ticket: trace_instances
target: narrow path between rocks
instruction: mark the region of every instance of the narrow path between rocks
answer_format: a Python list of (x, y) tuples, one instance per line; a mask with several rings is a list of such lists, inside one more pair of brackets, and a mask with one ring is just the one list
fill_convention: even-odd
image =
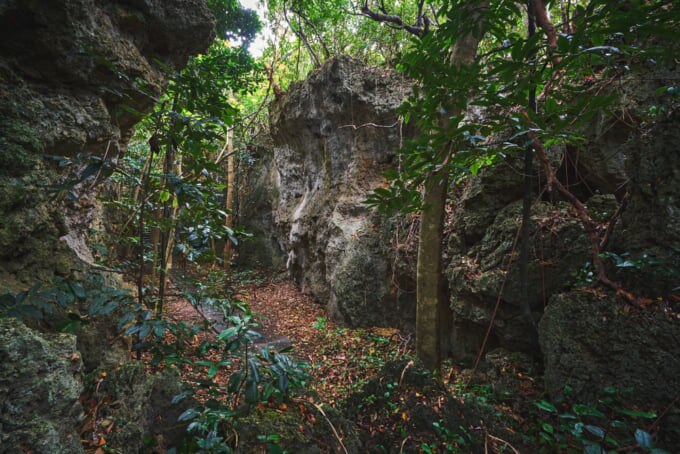
[[(374, 375), (387, 361), (400, 358), (412, 352), (413, 343), (410, 335), (393, 328), (347, 328), (329, 320), (323, 307), (309, 296), (304, 294), (289, 281), (264, 280), (235, 289), (249, 305), (260, 327), (263, 338), (256, 343), (256, 348), (271, 347), (277, 350), (292, 346), (292, 350), (288, 354), (294, 359), (308, 364), (308, 371), (313, 377), (312, 386), (323, 402), (332, 404), (357, 389)], [(171, 296), (166, 304), (167, 315), (174, 319), (197, 323), (202, 321), (202, 315), (181, 295), (177, 285), (185, 287), (185, 280), (175, 279), (176, 283), (170, 285)], [(206, 311), (205, 316), (212, 319), (213, 315)], [(186, 370), (187, 375), (192, 376), (191, 371)], [(186, 292), (192, 289), (184, 288)]]

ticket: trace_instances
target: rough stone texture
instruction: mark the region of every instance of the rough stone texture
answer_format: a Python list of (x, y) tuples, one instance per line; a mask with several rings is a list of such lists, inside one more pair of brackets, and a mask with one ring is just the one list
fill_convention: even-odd
[(575, 395), (582, 399), (594, 398), (606, 386), (613, 386), (619, 389), (634, 387), (630, 399), (647, 407), (663, 408), (680, 394), (680, 324), (675, 316), (649, 310), (624, 312), (624, 304), (614, 298), (604, 298), (583, 292), (572, 292), (553, 296), (539, 324), (540, 342), (545, 355), (545, 385), (552, 395), (559, 395), (566, 384), (572, 386)]
[(197, 403), (192, 399), (185, 399), (176, 404), (172, 404), (173, 397), (181, 393), (183, 389), (179, 372), (174, 369), (168, 369), (152, 374), (145, 372), (143, 363), (134, 362), (110, 371), (99, 387), (100, 394), (108, 397), (104, 400), (111, 403), (100, 408), (100, 416), (111, 421), (114, 425), (114, 429), (107, 437), (107, 445), (131, 453), (142, 452), (145, 436), (152, 436), (162, 448), (179, 448), (186, 435), (186, 423), (178, 423), (177, 418), (188, 408)]
[(648, 257), (647, 261), (643, 259), (640, 269), (621, 271), (620, 278), (630, 285), (643, 290), (653, 297), (665, 294), (680, 287), (680, 154), (677, 149), (680, 142), (680, 111), (676, 110), (671, 116), (655, 123), (654, 127), (626, 144), (627, 159), (626, 168), (630, 181), (628, 188), (630, 195), (630, 200), (622, 215), (613, 239), (612, 250), (620, 254), (628, 253), (631, 259), (641, 259), (645, 253)]
[[(179, 70), (191, 55), (206, 49), (212, 38), (213, 20), (203, 0), (7, 0), (0, 2), (0, 292), (15, 291), (37, 281), (49, 281), (55, 274), (72, 277), (75, 271), (84, 270), (81, 262), (92, 263), (92, 256), (83, 239), (97, 217), (92, 180), (74, 188), (77, 201), (66, 203), (52, 187), (81, 172), (86, 159), (67, 168), (61, 168), (52, 156), (67, 156), (77, 161), (80, 156), (98, 156), (109, 162), (116, 161), (142, 112), (150, 109), (167, 80), (162, 65)], [(82, 366), (73, 336), (40, 336), (14, 320), (0, 320), (0, 452), (72, 453), (82, 451), (77, 430), (82, 410), (78, 400), (82, 388), (77, 376)], [(97, 332), (81, 333), (80, 345), (88, 355), (97, 340)], [(159, 382), (154, 393), (170, 392), (171, 387)], [(110, 365), (123, 358), (111, 357), (104, 361)], [(92, 368), (102, 359), (89, 356)]]
[(99, 155), (110, 161), (117, 158), (139, 116), (135, 111), (148, 110), (154, 101), (148, 94), (159, 94), (166, 78), (156, 59), (172, 67), (181, 67), (191, 54), (204, 50), (211, 40), (212, 19), (202, 0), (171, 0), (160, 2), (152, 0), (114, 1), (86, 0), (56, 0), (48, 2), (33, 0), (8, 0), (0, 3), (0, 178), (0, 280), (29, 282), (49, 279), (54, 273), (68, 275), (73, 267), (73, 256), (67, 243), (57, 240), (69, 232), (62, 203), (46, 189), (64, 178), (54, 161), (45, 158), (53, 155), (74, 157), (81, 153)]
[[(479, 199), (477, 183), (471, 182), (461, 199), (460, 212), (453, 226), (459, 226), (449, 238), (448, 251), (450, 260), (446, 273), (448, 281), (453, 322), (449, 342), (451, 351), (458, 359), (471, 359), (479, 350), (503, 285), (501, 301), (494, 323), (488, 348), (503, 347), (510, 350), (531, 352), (536, 346), (532, 343), (528, 321), (520, 314), (521, 293), (518, 262), (519, 241), (513, 254), (513, 247), (521, 221), (522, 201), (515, 201), (491, 211), (486, 204), (475, 205), (470, 203), (468, 197)], [(553, 205), (546, 202), (537, 202), (532, 206), (530, 257), (528, 269), (530, 302), (535, 319), (539, 318), (547, 298), (566, 285), (571, 271), (587, 262), (589, 255), (588, 242), (580, 222), (570, 214), (568, 207), (564, 204)], [(502, 198), (491, 205), (498, 207), (502, 202)], [(508, 269), (511, 255), (513, 259)]]
[(238, 246), (237, 264), (246, 267), (257, 267), (275, 272), (285, 272), (286, 258), (277, 237), (277, 233), (274, 227), (274, 211), (272, 205), (278, 198), (278, 191), (276, 183), (276, 174), (273, 170), (273, 146), (270, 135), (263, 135), (250, 151), (252, 159), (247, 163), (242, 163), (239, 188), (243, 188), (243, 195), (240, 199), (239, 212), (240, 221), (246, 225), (252, 237), (244, 238)]
[(129, 361), (130, 351), (129, 338), (122, 337), (117, 329), (115, 322), (119, 319), (118, 314), (114, 312), (110, 318), (97, 318), (93, 320), (88, 324), (82, 324), (78, 326), (75, 334), (77, 338), (77, 346), (78, 350), (81, 354), (85, 373), (89, 373), (98, 368), (102, 368), (108, 370)]
[(76, 340), (74, 336), (66, 334), (52, 335), (38, 334), (15, 319), (0, 319), (0, 452), (29, 452), (49, 454), (56, 452), (65, 453), (83, 453), (78, 430), (83, 411), (79, 399), (83, 386), (79, 380), (82, 364), (76, 350)]
[[(269, 204), (263, 204), (263, 217), (270, 216), (279, 250), (285, 255), (287, 269), (300, 287), (328, 305), (330, 314), (351, 324), (385, 325), (413, 317), (413, 295), (402, 292), (391, 283), (393, 258), (388, 251), (391, 235), (384, 232), (387, 221), (361, 203), (371, 191), (385, 182), (380, 171), (390, 167), (403, 139), (395, 111), (408, 91), (408, 82), (393, 73), (370, 69), (347, 57), (339, 57), (331, 60), (310, 76), (308, 80), (291, 86), (286, 95), (270, 107), (272, 147), (272, 155), (263, 159), (262, 163), (270, 163), (269, 173), (259, 178), (268, 182), (260, 197), (271, 197)], [(255, 196), (245, 198), (245, 205), (260, 203)]]

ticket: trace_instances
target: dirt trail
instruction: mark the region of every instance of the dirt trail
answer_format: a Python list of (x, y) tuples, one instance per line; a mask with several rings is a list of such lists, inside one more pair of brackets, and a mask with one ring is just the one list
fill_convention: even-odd
[[(386, 361), (399, 358), (411, 352), (413, 347), (411, 336), (393, 328), (348, 328), (329, 320), (323, 307), (298, 289), (291, 282), (267, 280), (235, 289), (248, 304), (260, 326), (259, 331), (264, 337), (254, 345), (257, 349), (269, 346), (277, 350), (290, 346), (294, 348), (287, 354), (292, 358), (307, 364), (309, 373), (314, 377), (312, 386), (323, 402), (332, 404), (345, 397), (374, 375)], [(194, 289), (178, 276), (169, 287), (169, 297), (166, 304), (166, 313), (171, 320), (203, 323), (204, 317), (221, 323), (221, 317), (204, 310), (201, 315), (180, 293), (179, 287), (190, 292)], [(182, 373), (188, 378), (196, 374), (190, 367), (181, 366)], [(197, 345), (201, 338), (210, 334), (202, 334), (194, 341)]]
[(265, 343), (279, 349), (290, 345), (294, 346), (295, 356), (302, 360), (310, 362), (314, 361), (316, 345), (315, 340), (318, 336), (318, 331), (313, 327), (320, 317), (325, 319), (326, 314), (323, 308), (309, 296), (304, 294), (290, 282), (282, 281), (249, 286), (243, 289), (242, 293), (260, 324)]

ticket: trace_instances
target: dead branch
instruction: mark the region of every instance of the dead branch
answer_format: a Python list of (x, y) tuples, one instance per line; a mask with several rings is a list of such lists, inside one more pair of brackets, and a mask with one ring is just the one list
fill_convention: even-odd
[(345, 454), (349, 454), (337, 431), (335, 427), (326, 414), (320, 405), (310, 402), (322, 415), (325, 419), (331, 428), (342, 449)]
[(486, 432), (485, 441), (485, 453), (488, 453), (488, 440), (490, 439), (493, 441), (501, 443), (506, 446), (510, 448), (515, 454), (520, 454), (520, 452), (513, 446), (507, 441), (495, 436), (491, 435), (490, 433)]
[(555, 177), (553, 169), (549, 162), (547, 153), (542, 143), (536, 138), (534, 133), (530, 133), (529, 136), (532, 140), (532, 145), (537, 155), (548, 184), (548, 191), (551, 192), (554, 188), (567, 199), (575, 209), (577, 215), (581, 221), (591, 243), (592, 260), (597, 274), (598, 281), (620, 293), (621, 289), (621, 285), (609, 279), (607, 276), (603, 261), (600, 256), (601, 251), (600, 240), (597, 229), (598, 225), (590, 216), (586, 206)]
[(606, 246), (612, 233), (618, 219), (621, 214), (625, 208), (631, 193), (627, 192), (624, 196), (615, 213), (611, 217), (608, 222), (605, 232), (600, 242), (600, 250), (603, 250)]
[(380, 125), (373, 123), (368, 123), (362, 124), (358, 126), (352, 124), (339, 126), (338, 129), (348, 128), (352, 128), (353, 130), (357, 130), (365, 127), (386, 128), (393, 128), (399, 124), (399, 121), (397, 121), (390, 125)]

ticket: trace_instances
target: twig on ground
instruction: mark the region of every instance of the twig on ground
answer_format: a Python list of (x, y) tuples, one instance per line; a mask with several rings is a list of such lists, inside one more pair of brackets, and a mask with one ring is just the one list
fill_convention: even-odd
[(402, 371), (401, 374), (399, 383), (398, 387), (401, 387), (402, 384), (407, 370), (414, 365), (414, 362), (413, 361), (409, 361)]
[(335, 427), (328, 417), (320, 405), (317, 404), (312, 402), (308, 402), (312, 405), (319, 411), (328, 423), (332, 430), (344, 453), (348, 454), (348, 452), (346, 448)]
[(490, 433), (486, 432), (485, 441), (485, 453), (488, 453), (488, 442), (489, 438), (493, 440), (494, 441), (502, 443), (506, 446), (510, 448), (515, 454), (520, 454), (520, 452), (513, 446), (507, 441), (495, 436), (491, 435)]

